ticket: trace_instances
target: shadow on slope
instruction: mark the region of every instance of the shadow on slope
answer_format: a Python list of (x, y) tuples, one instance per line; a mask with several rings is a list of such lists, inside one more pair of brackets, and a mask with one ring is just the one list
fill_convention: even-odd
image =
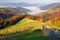
[(43, 30), (37, 29), (33, 31), (26, 31), (19, 33), (7, 35), (4, 36), (6, 37), (0, 38), (2, 40), (50, 40), (52, 39), (44, 35), (45, 34), (41, 31)]

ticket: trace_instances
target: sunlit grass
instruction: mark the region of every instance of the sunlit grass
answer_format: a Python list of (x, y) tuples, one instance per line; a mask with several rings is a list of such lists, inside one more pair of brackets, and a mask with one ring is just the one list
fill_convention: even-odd
[(31, 30), (34, 29), (32, 30), (36, 29), (40, 29), (42, 24), (42, 22), (34, 20), (31, 20), (27, 18), (25, 18), (16, 24), (9, 27), (5, 28), (1, 30), (0, 29), (0, 34), (7, 34), (19, 32), (27, 30)]

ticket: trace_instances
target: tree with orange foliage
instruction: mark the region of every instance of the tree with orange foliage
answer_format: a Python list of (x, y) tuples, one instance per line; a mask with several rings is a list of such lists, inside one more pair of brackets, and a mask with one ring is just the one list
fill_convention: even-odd
[(26, 13), (26, 17), (30, 19), (32, 19), (32, 16), (27, 14)]
[(39, 16), (35, 16), (36, 20), (41, 21), (42, 18)]

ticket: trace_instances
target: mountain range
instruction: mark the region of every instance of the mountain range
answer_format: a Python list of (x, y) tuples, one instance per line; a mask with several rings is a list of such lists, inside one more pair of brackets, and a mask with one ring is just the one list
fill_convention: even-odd
[[(18, 13), (23, 13), (21, 14), (25, 13), (24, 14), (26, 13), (35, 15), (33, 14), (36, 14), (47, 11), (56, 7), (60, 5), (60, 3), (56, 3), (48, 4), (44, 6), (42, 6), (39, 4), (33, 4), (21, 3), (0, 3), (0, 8), (4, 8), (9, 10), (7, 11), (12, 11)], [(38, 5), (39, 5), (39, 7), (35, 6)], [(14, 6), (18, 6), (16, 7), (14, 7)], [(12, 6), (13, 6), (12, 8), (11, 6)], [(20, 6), (20, 7), (19, 8), (19, 6)], [(28, 6), (28, 7), (27, 8), (27, 6)]]
[(60, 3), (53, 3), (51, 4), (50, 4), (40, 7), (41, 10), (46, 10), (54, 8), (57, 6), (60, 6)]
[(0, 6), (5, 6), (16, 7), (24, 7), (35, 6), (42, 6), (42, 4), (34, 4), (22, 3), (0, 3)]

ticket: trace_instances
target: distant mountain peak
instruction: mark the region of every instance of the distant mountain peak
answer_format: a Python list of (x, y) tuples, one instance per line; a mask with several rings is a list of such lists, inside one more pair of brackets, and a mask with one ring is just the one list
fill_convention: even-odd
[(59, 7), (60, 5), (60, 3), (51, 3), (53, 4), (48, 4), (39, 8), (43, 9), (42, 10), (53, 9), (51, 8)]

